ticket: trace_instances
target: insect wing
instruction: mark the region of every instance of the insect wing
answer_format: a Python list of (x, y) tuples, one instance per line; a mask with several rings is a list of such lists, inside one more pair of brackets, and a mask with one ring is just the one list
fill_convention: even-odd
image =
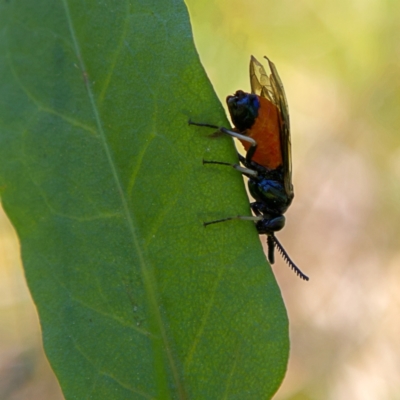
[(272, 88), (275, 94), (276, 104), (278, 106), (282, 120), (281, 130), (280, 132), (283, 164), (284, 184), (286, 193), (292, 199), (294, 195), (293, 191), (292, 178), (291, 146), (289, 113), (287, 100), (282, 82), (280, 78), (274, 63), (266, 57), (271, 71), (271, 75), (270, 79)]
[(277, 102), (276, 104), (275, 94), (271, 84), (270, 78), (267, 74), (262, 64), (257, 61), (253, 56), (251, 56), (250, 69), (250, 80), (252, 93), (262, 97), (266, 98), (274, 104), (278, 106)]
[(272, 63), (266, 56), (269, 65), (270, 75), (267, 74), (262, 64), (259, 63), (252, 55), (250, 65), (250, 77), (252, 93), (268, 99), (270, 101), (278, 108), (281, 118), (280, 132), (283, 167), (283, 175), (285, 190), (289, 198), (293, 198), (292, 174), (291, 155), (290, 123), (289, 118), (288, 105), (283, 85), (273, 61)]

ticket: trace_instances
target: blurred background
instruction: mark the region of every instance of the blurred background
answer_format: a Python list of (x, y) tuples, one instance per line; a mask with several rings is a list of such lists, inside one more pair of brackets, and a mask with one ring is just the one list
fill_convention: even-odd
[(287, 214), (287, 226), (278, 236), (293, 260), (310, 278), (309, 282), (300, 281), (278, 256), (274, 268), (290, 318), (291, 355), (285, 379), (274, 400), (370, 400), (400, 399), (400, 90), (400, 2), (385, 0), (339, 0), (332, 2), (317, 0), (281, 1), (231, 0), (187, 0), (200, 57), (221, 101), (238, 89), (249, 91), (248, 65), (251, 53), (261, 61), (264, 55), (270, 57), (277, 67), (285, 87), (290, 109), (292, 134), (293, 178), (295, 198)]
[[(248, 64), (251, 53), (260, 60), (265, 54), (275, 62), (285, 87), (290, 109), (292, 133), (293, 179), (296, 197), (287, 215), (287, 226), (278, 236), (293, 260), (310, 278), (309, 283), (299, 280), (278, 256), (274, 269), (290, 317), (291, 355), (286, 377), (274, 400), (373, 400), (400, 399), (400, 170), (400, 2), (392, 0), (339, 0), (332, 2), (317, 0), (281, 1), (259, 0), (187, 0), (196, 42), (201, 59), (221, 101), (238, 89), (249, 90)], [(37, 316), (24, 280), (16, 235), (4, 214), (0, 212), (0, 398), (10, 400), (62, 400), (62, 394), (43, 353)]]

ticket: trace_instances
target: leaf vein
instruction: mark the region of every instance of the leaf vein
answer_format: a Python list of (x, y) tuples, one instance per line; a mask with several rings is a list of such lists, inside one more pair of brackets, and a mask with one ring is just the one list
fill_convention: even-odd
[[(126, 218), (128, 229), (132, 238), (132, 244), (137, 254), (143, 278), (145, 288), (154, 320), (163, 342), (169, 364), (180, 398), (185, 397), (183, 388), (168, 340), (167, 335), (162, 319), (156, 293), (156, 281), (151, 266), (147, 267), (145, 262), (145, 258), (138, 239), (135, 228), (133, 212), (129, 208), (127, 199), (123, 190), (122, 184), (104, 131), (98, 108), (96, 104), (93, 92), (89, 84), (89, 80), (85, 79), (85, 83), (87, 91), (92, 107), (97, 127), (104, 149), (109, 164), (114, 178), (116, 187), (121, 199), (121, 204)], [(87, 76), (85, 65), (83, 60), (70, 13), (68, 4), (68, 0), (63, 0), (65, 10), (70, 32), (74, 45), (80, 68), (84, 76)], [(158, 345), (153, 341), (156, 356), (159, 362), (163, 363), (164, 355), (157, 352)], [(165, 387), (167, 382), (160, 382), (159, 384)], [(167, 379), (166, 372), (163, 380)]]
[(191, 347), (187, 354), (187, 356), (184, 362), (185, 370), (189, 370), (191, 364), (197, 347), (204, 332), (205, 327), (214, 303), (216, 292), (217, 294), (217, 289), (224, 273), (226, 269), (221, 267), (218, 271), (218, 276), (214, 283), (214, 287), (212, 288), (210, 297), (208, 302), (207, 302), (205, 311), (202, 316), (201, 321), (200, 327), (197, 332), (194, 339)]
[(93, 135), (97, 136), (96, 130), (89, 126), (75, 119), (60, 113), (42, 104), (28, 88), (24, 85), (19, 76), (16, 70), (12, 60), (11, 55), (7, 52), (7, 61), (13, 76), (18, 85), (23, 91), (26, 95), (37, 107), (39, 111), (57, 116), (72, 125), (80, 128), (88, 132)]
[(129, 24), (128, 23), (130, 15), (131, 7), (130, 3), (126, 2), (127, 7), (126, 12), (126, 16), (123, 27), (122, 32), (119, 43), (115, 52), (112, 60), (111, 67), (105, 79), (104, 84), (100, 92), (99, 100), (100, 105), (103, 101), (112, 77), (114, 71), (117, 64), (117, 61), (120, 54), (126, 38)]
[[(106, 377), (110, 378), (123, 388), (141, 396), (144, 398), (151, 400), (157, 399), (153, 396), (140, 390), (131, 387), (122, 382), (115, 377), (111, 374), (110, 373), (103, 370), (99, 369), (98, 365), (87, 355), (74, 339), (72, 339), (74, 343), (74, 346), (77, 350), (94, 368), (98, 369), (99, 373), (100, 374)], [(93, 385), (92, 390), (93, 391), (95, 386), (96, 385)]]

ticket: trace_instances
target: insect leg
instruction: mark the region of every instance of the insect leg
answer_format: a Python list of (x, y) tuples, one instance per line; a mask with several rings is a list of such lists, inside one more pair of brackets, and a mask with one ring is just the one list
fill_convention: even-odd
[(242, 141), (246, 141), (250, 143), (250, 147), (246, 154), (246, 155), (245, 159), (247, 163), (250, 163), (256, 151), (257, 147), (257, 142), (252, 138), (242, 133), (239, 133), (229, 129), (221, 127), (219, 130), (224, 133), (236, 138)]
[(237, 164), (233, 164), (225, 162), (214, 161), (210, 161), (206, 160), (203, 159), (203, 164), (214, 164), (230, 166), (244, 175), (250, 178), (254, 178), (258, 176), (258, 172), (251, 169), (243, 167)]
[(211, 124), (204, 123), (200, 123), (194, 122), (189, 119), (188, 123), (189, 125), (193, 125), (203, 127), (207, 127), (217, 129), (219, 130), (220, 128), (219, 126)]
[(262, 212), (260, 211), (258, 205), (260, 204), (257, 202), (253, 202), (249, 204), (251, 205), (250, 206), (253, 212), (258, 216), (262, 215)]
[(275, 260), (274, 255), (275, 244), (274, 241), (270, 235), (267, 236), (268, 254), (268, 259), (270, 263), (270, 264), (274, 264)]
[(241, 220), (248, 220), (253, 221), (255, 222), (263, 219), (263, 217), (261, 216), (236, 216), (232, 217), (228, 217), (223, 219), (206, 222), (202, 223), (205, 227), (212, 224), (234, 220), (238, 219)]
[[(274, 264), (275, 260), (274, 253), (275, 245), (273, 240), (267, 235), (268, 255), (268, 259), (270, 263), (270, 264)], [(262, 212), (260, 211), (258, 207), (259, 203), (257, 202), (253, 202), (249, 204), (253, 212), (256, 216), (262, 216)], [(256, 224), (257, 230), (258, 228), (258, 224)], [(265, 218), (265, 216), (262, 217)], [(260, 220), (263, 221), (263, 220), (264, 219)]]
[(242, 133), (239, 133), (229, 129), (222, 127), (220, 127), (216, 125), (204, 123), (199, 123), (189, 120), (187, 124), (192, 125), (203, 127), (207, 127), (217, 129), (221, 132), (229, 135), (230, 136), (238, 139), (250, 143), (250, 147), (246, 154), (246, 155), (245, 159), (247, 163), (250, 163), (256, 151), (257, 147), (257, 142), (252, 138)]

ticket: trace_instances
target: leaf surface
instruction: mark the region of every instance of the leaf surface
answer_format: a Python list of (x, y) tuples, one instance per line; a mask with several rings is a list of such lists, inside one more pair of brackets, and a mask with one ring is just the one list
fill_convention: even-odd
[(46, 352), (67, 399), (239, 399), (270, 398), (279, 385), (285, 372), (288, 353), (287, 317), (277, 285), (263, 253), (254, 227), (250, 222), (238, 221), (204, 227), (202, 222), (250, 212), (242, 180), (234, 169), (217, 166), (202, 166), (202, 159), (238, 162), (230, 138), (209, 139), (210, 130), (188, 125), (188, 119), (228, 126), (224, 113), (203, 70), (194, 47), (187, 11), (182, 1), (88, 1), (8, 0), (0, 4), (0, 187), (3, 205), (18, 233), (27, 281), (39, 312)]

